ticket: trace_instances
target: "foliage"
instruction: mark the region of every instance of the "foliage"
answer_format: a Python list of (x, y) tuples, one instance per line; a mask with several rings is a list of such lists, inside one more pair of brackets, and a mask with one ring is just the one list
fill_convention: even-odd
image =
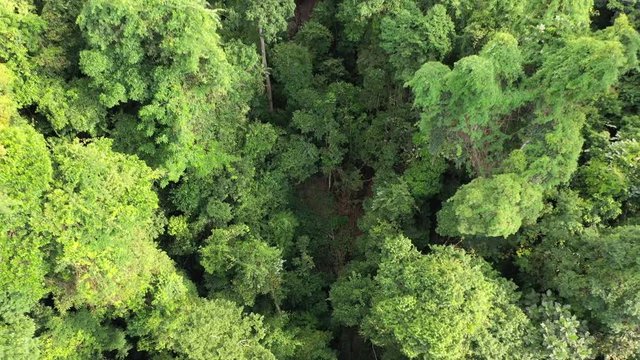
[(28, 317), (23, 315), (19, 315), (9, 321), (4, 320), (0, 327), (0, 357), (10, 359), (31, 359), (40, 355), (40, 351), (38, 341), (34, 337), (36, 326), (34, 322)]
[(216, 32), (219, 26), (218, 15), (198, 1), (147, 3), (90, 1), (84, 6), (78, 18), (78, 23), (89, 48), (80, 52), (80, 64), (82, 71), (90, 77), (93, 85), (101, 89), (100, 102), (110, 108), (130, 102), (139, 103), (137, 114), (140, 121), (130, 125), (128, 117), (120, 117), (115, 125), (123, 131), (132, 132), (138, 141), (134, 144), (122, 143), (119, 147), (136, 152), (152, 166), (161, 167), (167, 171), (167, 180), (176, 181), (190, 163), (198, 163), (199, 159), (195, 156), (215, 150), (215, 145), (200, 142), (205, 134), (200, 130), (212, 124), (210, 118), (215, 112), (216, 105), (223, 104), (239, 71), (230, 64)]
[(330, 294), (330, 298), (333, 305), (333, 318), (338, 322), (347, 326), (355, 326), (360, 325), (369, 311), (370, 306), (371, 297), (375, 290), (375, 283), (371, 278), (365, 277), (356, 272), (342, 278), (333, 284)]
[[(524, 79), (523, 65), (526, 58), (522, 55), (515, 37), (506, 33), (497, 33), (483, 48), (479, 55), (471, 55), (458, 60), (452, 69), (438, 62), (426, 62), (407, 83), (413, 90), (416, 96), (414, 104), (423, 110), (421, 129), (433, 154), (452, 160), (479, 178), (461, 188), (439, 215), (443, 222), (439, 228), (441, 232), (450, 235), (464, 234), (490, 236), (507, 236), (516, 232), (522, 225), (536, 220), (542, 206), (541, 200), (545, 192), (568, 181), (575, 170), (582, 142), (580, 131), (583, 124), (584, 107), (599, 98), (618, 80), (621, 71), (626, 71), (629, 57), (624, 54), (627, 48), (635, 54), (637, 34), (629, 35), (623, 30), (627, 23), (623, 16), (613, 27), (590, 36), (583, 36), (569, 39), (563, 44), (546, 50), (542, 55), (541, 64), (532, 76)], [(485, 186), (496, 199), (501, 192), (508, 194), (502, 201), (495, 201), (496, 209), (479, 212), (491, 218), (496, 214), (508, 212), (512, 219), (501, 226), (468, 226), (460, 206), (476, 207)], [(521, 209), (508, 209), (512, 197), (519, 198), (517, 189), (506, 190), (505, 180), (509, 177), (517, 182), (521, 176), (538, 187), (527, 188), (529, 205), (521, 205)], [(495, 175), (505, 170), (516, 173)], [(522, 144), (518, 149), (514, 145), (514, 139)], [(471, 198), (472, 187), (477, 195)]]
[(602, 359), (640, 359), (637, 247), (640, 219), (640, 71), (638, 67), (640, 12), (637, 1), (571, 0), (206, 0), (0, 0), (0, 359), (135, 358), (172, 359)]
[(99, 139), (85, 144), (78, 141), (59, 144), (53, 148), (52, 158), (55, 166), (52, 190), (48, 193), (42, 216), (34, 225), (35, 230), (51, 246), (54, 258), (52, 279), (58, 308), (64, 310), (70, 307), (89, 306), (96, 309), (112, 308), (119, 311), (137, 308), (144, 300), (144, 295), (159, 262), (164, 260), (161, 253), (151, 240), (160, 232), (157, 210), (157, 197), (151, 185), (157, 175), (135, 157), (112, 152), (110, 140)]
[(457, 191), (455, 195), (446, 202), (438, 215), (438, 230), (442, 235), (457, 236), (484, 234), (491, 236), (501, 236), (505, 237), (516, 232), (522, 225), (531, 224), (537, 219), (543, 207), (541, 190), (522, 181), (515, 174), (501, 174), (490, 178), (477, 178)]
[(246, 18), (250, 21), (254, 21), (262, 28), (266, 38), (270, 40), (274, 40), (277, 34), (282, 31), (286, 30), (288, 17), (290, 18), (295, 8), (295, 4), (293, 0), (273, 0), (269, 1), (249, 1), (246, 11)]
[(138, 348), (158, 354), (170, 352), (187, 359), (276, 359), (263, 345), (260, 341), (266, 337), (266, 329), (262, 321), (262, 317), (254, 314), (246, 316), (242, 315), (242, 308), (227, 300), (206, 300), (196, 296), (191, 284), (176, 272), (168, 272), (160, 276), (154, 290), (154, 295), (149, 304), (144, 310), (140, 311), (128, 330), (131, 334), (142, 337)]
[[(457, 359), (467, 357), (473, 353), (482, 358), (504, 358), (511, 355), (510, 347), (517, 349), (518, 336), (500, 331), (510, 324), (512, 332), (521, 333), (527, 320), (523, 313), (512, 303), (514, 295), (510, 294), (513, 290), (507, 282), (496, 279), (486, 263), (451, 247), (433, 247), (433, 253), (424, 256), (417, 252), (408, 239), (400, 236), (386, 241), (379, 271), (375, 278), (376, 287), (373, 294), (371, 312), (364, 320), (363, 333), (372, 339), (376, 344), (396, 347), (409, 358)], [(494, 313), (506, 310), (503, 320)], [(494, 324), (494, 320), (507, 322)], [(499, 332), (492, 333), (493, 328)]]
[[(225, 229), (215, 229), (206, 241), (204, 246), (201, 250), (202, 258), (202, 265), (207, 273), (213, 275), (216, 283), (227, 284), (230, 280), (234, 290), (239, 295), (240, 301), (252, 306), (257, 295), (270, 293), (275, 299), (280, 288), (282, 267), (281, 253), (279, 249), (269, 246), (262, 241), (250, 238), (243, 241), (241, 239), (250, 230), (245, 226), (236, 226)], [(222, 279), (215, 279), (221, 275)], [(228, 279), (223, 275), (229, 275)]]
[(251, 39), (250, 41), (255, 41), (261, 30), (266, 42), (271, 43), (275, 42), (280, 39), (289, 26), (289, 20), (293, 17), (296, 3), (292, 0), (272, 0), (264, 1), (254, 0), (246, 1), (221, 0), (209, 2), (216, 10), (222, 13), (223, 26), (222, 31), (230, 31), (233, 37)]
[(572, 306), (576, 314), (583, 315), (592, 314), (593, 318), (590, 323), (602, 352), (614, 358), (627, 358), (628, 354), (637, 352), (637, 317), (632, 300), (638, 285), (635, 255), (637, 249), (635, 243), (639, 229), (635, 226), (627, 226), (600, 233), (595, 231), (587, 232), (582, 236), (566, 239), (555, 250), (548, 247), (554, 243), (551, 239), (534, 254), (535, 258), (546, 257), (540, 272), (540, 281), (545, 287), (553, 289)]
[(549, 359), (588, 359), (593, 357), (593, 339), (589, 333), (585, 331), (582, 323), (571, 313), (571, 309), (569, 305), (564, 305), (556, 301), (549, 291), (541, 296), (540, 302), (527, 308), (527, 312), (534, 323), (539, 324), (538, 331), (533, 332), (531, 342), (534, 343), (534, 354), (540, 358)]
[(70, 313), (63, 317), (51, 316), (47, 321), (45, 326), (47, 330), (39, 339), (41, 343), (43, 359), (76, 359), (99, 358), (104, 351), (118, 351), (121, 356), (126, 354), (126, 342), (123, 331), (109, 326), (102, 326), (97, 318), (86, 309), (76, 313)]
[(383, 18), (381, 22), (380, 36), (381, 40), (380, 45), (390, 56), (389, 60), (393, 66), (397, 68), (400, 78), (405, 79), (413, 74), (417, 68), (428, 60), (442, 60), (452, 49), (451, 39), (454, 32), (454, 24), (448, 15), (444, 6), (435, 4), (424, 16), (414, 2), (407, 2), (408, 6), (394, 11), (390, 15)]
[(47, 245), (47, 241), (33, 234), (29, 223), (32, 219), (40, 217), (43, 197), (50, 185), (52, 174), (51, 160), (44, 138), (26, 123), (7, 126), (0, 125), (0, 256), (0, 289), (0, 319), (5, 316), (10, 316), (12, 312), (20, 313), (27, 312), (47, 292), (44, 280), (47, 269), (43, 247)]

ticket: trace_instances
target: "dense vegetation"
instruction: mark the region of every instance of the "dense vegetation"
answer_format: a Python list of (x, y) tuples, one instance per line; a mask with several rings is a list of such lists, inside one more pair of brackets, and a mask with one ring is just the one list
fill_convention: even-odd
[(0, 0), (0, 359), (311, 359), (526, 359), (640, 359), (640, 34), (640, 1), (627, 0), (63, 0)]

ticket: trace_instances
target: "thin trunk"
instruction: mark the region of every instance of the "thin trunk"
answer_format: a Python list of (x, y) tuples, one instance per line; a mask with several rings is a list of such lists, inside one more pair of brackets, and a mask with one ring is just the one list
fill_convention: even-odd
[(265, 75), (265, 84), (267, 95), (269, 108), (269, 112), (274, 112), (273, 101), (272, 90), (270, 77), (267, 60), (265, 42), (262, 27), (259, 27), (260, 43), (260, 48), (262, 56), (262, 62), (263, 68)]

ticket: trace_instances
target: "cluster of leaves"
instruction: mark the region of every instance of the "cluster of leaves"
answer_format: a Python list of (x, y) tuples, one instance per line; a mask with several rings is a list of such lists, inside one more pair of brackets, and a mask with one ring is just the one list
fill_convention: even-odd
[(332, 359), (349, 358), (422, 359), (634, 359), (640, 357), (639, 274), (640, 119), (638, 59), (640, 14), (635, 1), (553, 0), (270, 0), (266, 1), (186, 0), (0, 0), (0, 359), (18, 359)]

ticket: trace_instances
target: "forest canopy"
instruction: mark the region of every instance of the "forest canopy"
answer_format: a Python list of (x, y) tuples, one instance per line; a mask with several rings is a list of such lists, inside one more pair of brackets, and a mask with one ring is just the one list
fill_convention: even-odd
[(0, 359), (167, 359), (450, 360), (466, 359), (509, 360), (639, 359), (640, 355), (640, 73), (640, 3), (636, 0), (43, 0), (0, 0)]

